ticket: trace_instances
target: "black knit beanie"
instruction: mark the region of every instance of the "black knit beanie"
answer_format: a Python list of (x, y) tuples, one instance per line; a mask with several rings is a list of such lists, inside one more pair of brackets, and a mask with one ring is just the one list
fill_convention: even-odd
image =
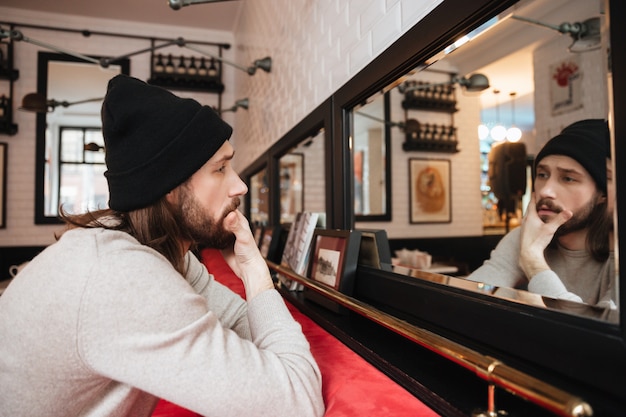
[(606, 159), (611, 157), (610, 144), (610, 135), (607, 121), (600, 119), (588, 119), (573, 123), (562, 130), (562, 132), (548, 141), (537, 155), (535, 161), (535, 167), (546, 156), (555, 154), (560, 155), (564, 155), (572, 158), (582, 165), (592, 177), (600, 190), (606, 192), (607, 188), (606, 163)]
[(124, 75), (118, 75), (110, 80), (101, 112), (107, 170), (105, 174), (109, 189), (109, 208), (119, 211), (130, 211), (148, 206), (185, 181), (203, 165), (231, 137), (232, 129), (211, 107), (203, 106), (193, 99), (181, 98), (162, 88), (150, 85), (140, 80)]

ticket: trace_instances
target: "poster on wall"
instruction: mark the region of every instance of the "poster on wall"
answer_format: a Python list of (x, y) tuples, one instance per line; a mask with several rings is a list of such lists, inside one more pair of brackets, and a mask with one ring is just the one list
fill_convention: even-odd
[(410, 223), (442, 223), (451, 222), (451, 205), (450, 160), (424, 159), (419, 159), (411, 158), (409, 162), (410, 188)]
[(550, 99), (551, 111), (553, 116), (570, 112), (582, 108), (582, 74), (580, 70), (579, 58), (577, 54), (566, 59), (554, 64), (550, 65), (549, 69), (550, 73)]

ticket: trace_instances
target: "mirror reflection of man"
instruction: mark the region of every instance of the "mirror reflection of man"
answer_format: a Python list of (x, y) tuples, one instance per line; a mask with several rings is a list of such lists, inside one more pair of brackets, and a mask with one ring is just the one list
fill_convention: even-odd
[(615, 308), (615, 263), (612, 242), (613, 225), (612, 218), (613, 185), (610, 167), (610, 146), (608, 125), (606, 121), (598, 119), (590, 119), (577, 122), (567, 127), (559, 134), (546, 143), (535, 159), (535, 169), (534, 190), (521, 226), (507, 234), (496, 247), (487, 261), (467, 278), (501, 287), (521, 288), (544, 296), (606, 307)]

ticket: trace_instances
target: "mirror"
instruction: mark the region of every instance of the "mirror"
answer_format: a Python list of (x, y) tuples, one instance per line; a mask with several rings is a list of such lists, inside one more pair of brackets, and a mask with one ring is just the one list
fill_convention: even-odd
[(252, 224), (263, 225), (267, 225), (269, 220), (269, 193), (267, 169), (265, 168), (250, 177), (249, 184), (249, 193), (250, 209), (249, 219)]
[[(526, 166), (547, 140), (575, 121), (593, 118), (610, 119), (609, 103), (612, 96), (610, 89), (608, 22), (603, 1), (563, 1), (530, 0), (519, 2), (457, 38), (439, 52), (426, 57), (409, 69), (362, 93), (364, 97), (356, 97), (350, 106), (352, 121), (350, 136), (354, 142), (352, 150), (355, 228), (373, 227), (386, 229), (390, 239), (441, 238), (461, 236), (481, 236), (486, 233), (501, 234), (518, 225), (530, 191), (529, 171)], [(390, 223), (360, 224), (363, 202), (360, 180), (363, 175), (362, 155), (369, 144), (357, 140), (370, 124), (376, 129), (390, 128), (389, 154), (393, 154), (391, 177), (393, 201)], [(517, 128), (526, 152), (521, 163), (525, 189), (504, 212), (493, 192), (493, 180), (489, 182), (487, 157), (494, 145), (500, 142), (512, 128)], [(429, 202), (436, 198), (451, 200), (436, 207), (451, 207), (450, 221), (445, 222), (446, 216), (432, 216), (427, 212), (435, 205), (426, 205), (415, 190), (424, 183), (413, 176), (409, 168), (413, 159), (428, 161), (445, 160), (451, 165), (449, 181), (432, 181)], [(572, 36), (537, 23), (583, 22), (591, 18), (602, 36), (574, 43)], [(583, 309), (563, 308), (556, 303), (544, 302), (541, 307), (579, 315)], [(594, 314), (588, 316), (610, 321), (617, 320), (618, 313)], [(389, 112), (373, 110), (386, 95), (389, 99)], [(507, 292), (506, 300), (529, 304), (528, 297), (513, 297)], [(506, 291), (491, 291), (496, 297)], [(434, 219), (416, 223), (416, 219)]]
[(280, 223), (292, 223), (297, 213), (304, 211), (320, 213), (326, 213), (326, 206), (325, 189), (326, 185), (325, 176), (325, 131), (321, 129), (312, 135), (307, 137), (279, 158), (280, 188)]
[(59, 205), (71, 213), (83, 212), (88, 209), (105, 208), (108, 202), (108, 188), (104, 175), (104, 142), (101, 131), (100, 111), (108, 80), (119, 73), (129, 74), (130, 63), (128, 59), (120, 60), (105, 68), (62, 54), (38, 52), (38, 83), (37, 92), (44, 95), (48, 101), (54, 100), (63, 103), (56, 106), (49, 106), (47, 113), (37, 113), (36, 132), (37, 148), (36, 169), (35, 224), (59, 223)]
[(354, 200), (354, 212), (357, 221), (387, 221), (391, 219), (391, 189), (389, 172), (391, 157), (389, 150), (390, 129), (398, 124), (389, 121), (389, 95), (380, 93), (373, 96), (365, 103), (355, 108), (353, 114), (353, 152), (352, 156), (354, 171), (353, 186)]

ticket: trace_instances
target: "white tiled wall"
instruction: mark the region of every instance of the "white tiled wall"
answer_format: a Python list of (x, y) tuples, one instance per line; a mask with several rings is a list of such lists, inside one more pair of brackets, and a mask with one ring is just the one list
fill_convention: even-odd
[[(0, 246), (42, 246), (55, 242), (54, 234), (62, 229), (54, 225), (38, 226), (34, 225), (35, 211), (35, 114), (16, 110), (25, 94), (37, 91), (37, 50), (50, 51), (26, 42), (15, 43), (15, 68), (19, 70), (19, 78), (14, 84), (14, 121), (18, 126), (18, 133), (14, 136), (0, 135), (0, 142), (8, 143), (7, 186), (6, 195), (6, 229), (0, 229)], [(181, 36), (187, 39), (233, 44), (233, 34), (223, 32), (193, 30), (184, 28), (87, 18), (63, 14), (35, 13), (23, 10), (0, 7), (0, 20), (9, 22), (50, 27), (69, 28), (146, 36), (156, 36), (171, 39)], [(148, 41), (123, 38), (114, 38), (94, 35), (86, 38), (79, 34), (18, 27), (29, 38), (85, 54), (118, 56), (149, 47)], [(132, 57), (131, 74), (143, 80), (149, 78), (149, 53)], [(192, 94), (205, 105), (217, 105), (216, 94)], [(224, 81), (229, 85), (233, 84), (234, 70), (224, 66)], [(223, 94), (224, 106), (229, 106), (235, 101), (232, 89)], [(195, 55), (192, 51), (173, 46), (172, 54)], [(8, 82), (1, 81), (0, 94), (8, 94)], [(232, 48), (224, 56), (234, 59)], [(192, 96), (187, 92), (177, 92), (182, 96)], [(224, 118), (233, 118), (231, 113)]]

